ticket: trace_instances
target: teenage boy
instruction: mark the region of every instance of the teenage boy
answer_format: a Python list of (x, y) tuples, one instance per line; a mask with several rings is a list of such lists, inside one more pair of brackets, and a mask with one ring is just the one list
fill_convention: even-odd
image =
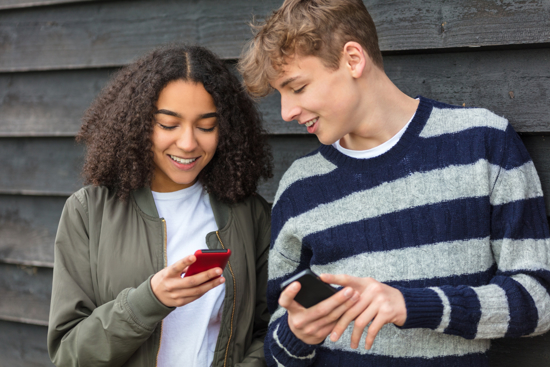
[[(541, 334), (550, 328), (550, 266), (550, 237), (540, 183), (532, 162), (521, 141), (507, 121), (484, 109), (456, 107), (420, 97), (413, 99), (401, 92), (385, 75), (375, 27), (362, 1), (356, 0), (287, 0), (259, 29), (239, 64), (247, 87), (252, 95), (265, 96), (272, 88), (280, 91), (282, 116), (285, 121), (297, 120), (324, 145), (293, 163), (282, 179), (273, 204), (271, 250), (269, 260), (268, 302), (272, 317), (265, 343), (266, 359), (271, 366), (488, 366), (489, 339)], [(281, 292), (279, 284), (308, 267), (321, 276), (324, 281), (344, 288), (330, 298), (306, 310), (293, 299), (301, 287), (296, 282)]]

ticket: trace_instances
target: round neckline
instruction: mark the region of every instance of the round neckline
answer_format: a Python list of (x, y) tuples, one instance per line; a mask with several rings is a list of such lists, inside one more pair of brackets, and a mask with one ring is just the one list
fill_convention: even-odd
[(418, 138), (420, 133), (424, 127), (431, 113), (433, 107), (429, 100), (421, 96), (417, 96), (419, 103), (415, 114), (406, 130), (397, 143), (389, 150), (378, 156), (367, 159), (355, 158), (346, 155), (331, 145), (322, 145), (319, 150), (324, 157), (339, 167), (346, 166), (355, 169), (366, 169), (375, 166), (380, 167), (393, 162), (401, 158)]
[(179, 190), (171, 192), (158, 192), (151, 190), (154, 200), (175, 200), (184, 198), (192, 195), (202, 190), (202, 186), (198, 180), (192, 186)]

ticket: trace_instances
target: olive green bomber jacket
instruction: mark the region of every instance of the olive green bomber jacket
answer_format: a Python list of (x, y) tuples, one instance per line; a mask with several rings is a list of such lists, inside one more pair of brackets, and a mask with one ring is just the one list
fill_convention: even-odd
[[(159, 218), (150, 189), (146, 188), (135, 191), (127, 201), (121, 202), (107, 188), (88, 186), (78, 191), (68, 199), (62, 214), (56, 238), (52, 296), (48, 334), (48, 348), (52, 361), (58, 366), (155, 366), (160, 345), (162, 321), (173, 309), (162, 304), (153, 294), (150, 283), (152, 275), (164, 268), (166, 263), (166, 227), (163, 219)], [(209, 248), (231, 248), (232, 255), (224, 271), (226, 293), (220, 330), (212, 366), (264, 366), (263, 343), (269, 319), (266, 302), (267, 264), (270, 235), (270, 213), (268, 204), (260, 197), (255, 195), (237, 204), (225, 205), (210, 194), (210, 200), (219, 230), (206, 235), (206, 243)], [(190, 334), (194, 330), (181, 330)]]

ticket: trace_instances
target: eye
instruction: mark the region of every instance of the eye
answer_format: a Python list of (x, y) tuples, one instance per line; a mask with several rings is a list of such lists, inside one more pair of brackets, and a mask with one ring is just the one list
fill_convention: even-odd
[(294, 94), (298, 94), (302, 92), (306, 86), (305, 84), (304, 86), (299, 89), (293, 91)]
[(199, 127), (198, 129), (204, 132), (213, 132), (217, 126), (213, 126), (215, 127), (207, 128), (201, 128)]
[(176, 126), (167, 126), (162, 124), (157, 121), (158, 122), (156, 122), (158, 126), (164, 130), (172, 130), (176, 128)]

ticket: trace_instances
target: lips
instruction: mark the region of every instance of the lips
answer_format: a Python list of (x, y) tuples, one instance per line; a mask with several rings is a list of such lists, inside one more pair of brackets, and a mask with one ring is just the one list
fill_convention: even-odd
[(305, 122), (306, 123), (304, 123), (306, 127), (310, 127), (315, 123), (318, 121), (318, 117), (315, 118), (310, 120)]

